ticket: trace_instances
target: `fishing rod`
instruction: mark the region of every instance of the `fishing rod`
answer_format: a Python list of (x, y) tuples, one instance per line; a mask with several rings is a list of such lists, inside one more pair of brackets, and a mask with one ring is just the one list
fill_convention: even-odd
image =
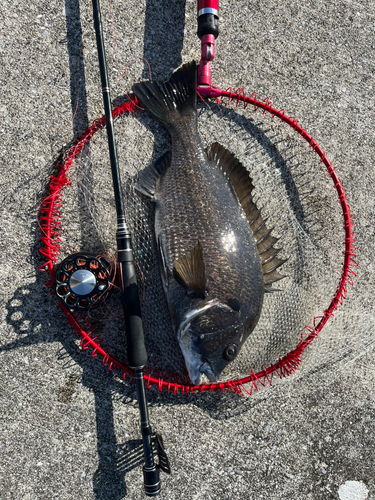
[[(93, 16), (97, 45), (103, 96), (110, 159), (117, 216), (117, 225), (116, 238), (117, 242), (119, 270), (122, 292), (121, 300), (124, 312), (127, 343), (128, 363), (134, 372), (139, 406), (145, 465), (143, 467), (145, 495), (152, 496), (157, 495), (161, 490), (159, 474), (161, 470), (170, 473), (169, 462), (164, 450), (162, 437), (152, 431), (150, 426), (143, 371), (147, 361), (147, 354), (145, 346), (143, 328), (131, 237), (125, 218), (115, 138), (108, 77), (100, 10), (99, 0), (93, 0)], [(160, 462), (155, 464), (154, 457), (157, 453)]]

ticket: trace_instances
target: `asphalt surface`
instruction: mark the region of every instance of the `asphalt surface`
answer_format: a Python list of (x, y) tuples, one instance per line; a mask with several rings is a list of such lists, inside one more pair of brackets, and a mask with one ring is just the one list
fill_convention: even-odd
[[(269, 95), (275, 106), (294, 116), (319, 143), (333, 163), (344, 186), (353, 215), (357, 244), (358, 276), (336, 318), (342, 328), (341, 342), (358, 337), (356, 349), (349, 348), (342, 359), (270, 388), (255, 396), (242, 398), (232, 394), (170, 395), (149, 390), (151, 424), (163, 435), (173, 474), (163, 475), (161, 499), (375, 500), (375, 409), (373, 336), (375, 324), (374, 298), (374, 94), (374, 2), (274, 1), (221, 1), (220, 31), (212, 75), (215, 86), (256, 90), (261, 101)], [(42, 263), (36, 214), (51, 171), (65, 144), (78, 137), (103, 109), (90, 1), (8, 2), (0, 0), (0, 170), (1, 244), (0, 413), (0, 498), (6, 500), (63, 499), (112, 500), (144, 498), (138, 410), (133, 386), (123, 382), (84, 351), (80, 350), (67, 322), (44, 285), (45, 276), (37, 270)], [(200, 48), (196, 33), (196, 2), (113, 1), (114, 24), (121, 70), (136, 56), (148, 59), (154, 79), (165, 79), (180, 63), (200, 58)], [(113, 55), (109, 7), (102, 5), (113, 100), (123, 95)], [(138, 60), (131, 62), (125, 88), (147, 77), (147, 67)], [(79, 226), (78, 216), (69, 212), (68, 221)]]

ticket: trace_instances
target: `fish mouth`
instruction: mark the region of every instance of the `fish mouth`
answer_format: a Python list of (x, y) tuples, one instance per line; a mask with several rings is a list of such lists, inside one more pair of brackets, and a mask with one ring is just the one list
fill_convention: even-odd
[(218, 378), (214, 372), (210, 363), (206, 359), (198, 368), (188, 367), (189, 376), (194, 385), (201, 385), (203, 382), (203, 374), (208, 378), (209, 382), (213, 383), (217, 382)]
[(210, 363), (206, 360), (200, 367), (199, 370), (202, 379), (202, 374), (206, 375), (210, 382), (217, 382), (217, 376), (214, 372)]

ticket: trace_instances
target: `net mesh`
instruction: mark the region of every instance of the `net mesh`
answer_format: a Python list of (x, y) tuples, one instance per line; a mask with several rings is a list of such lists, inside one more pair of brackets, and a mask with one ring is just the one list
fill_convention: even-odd
[[(220, 382), (228, 385), (229, 381), (251, 377), (250, 389), (271, 381), (274, 370), (264, 367), (275, 367), (281, 358), (287, 357), (304, 339), (316, 336), (315, 327), (337, 290), (343, 267), (343, 220), (341, 207), (325, 165), (294, 130), (269, 114), (253, 113), (254, 107), (242, 108), (205, 100), (198, 105), (198, 124), (200, 136), (205, 147), (216, 141), (235, 154), (249, 172), (255, 187), (255, 200), (274, 236), (279, 238), (280, 258), (288, 259), (280, 270), (286, 277), (278, 283), (280, 291), (266, 295), (259, 323), (242, 348), (235, 361), (223, 371)], [(172, 329), (161, 280), (154, 230), (154, 211), (152, 203), (139, 196), (133, 187), (138, 173), (156, 160), (170, 148), (170, 139), (163, 127), (145, 111), (135, 107), (135, 113), (123, 113), (115, 121), (118, 154), (122, 180), (126, 217), (133, 236), (134, 252), (139, 274), (146, 345), (149, 356), (148, 374), (169, 382), (168, 390), (175, 383), (189, 385), (185, 364), (175, 335)], [(74, 251), (81, 250), (101, 254), (107, 251), (116, 253), (116, 216), (108, 155), (106, 131), (102, 128), (93, 134), (68, 168), (70, 185), (59, 193), (63, 207), (58, 223), (62, 228), (54, 260), (61, 260)], [(99, 322), (81, 316), (72, 321), (76, 329), (90, 332), (82, 346), (92, 345), (95, 354), (102, 353), (105, 363), (112, 359), (108, 353), (115, 354), (120, 361), (125, 359), (126, 347), (119, 298), (114, 292), (103, 311)], [(319, 339), (304, 351), (300, 375), (315, 371), (343, 357), (357, 347), (357, 340), (351, 332), (345, 330), (343, 316), (339, 315), (322, 333)], [(281, 377), (299, 365), (299, 353), (294, 364), (282, 364), (276, 371)], [(254, 375), (263, 371), (264, 381)], [(53, 273), (53, 262), (49, 262), (49, 268)]]

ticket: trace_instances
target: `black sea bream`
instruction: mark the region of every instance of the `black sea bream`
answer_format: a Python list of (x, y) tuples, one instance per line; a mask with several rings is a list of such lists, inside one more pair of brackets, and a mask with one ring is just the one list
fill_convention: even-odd
[(229, 362), (233, 361), (259, 319), (265, 291), (271, 291), (273, 282), (281, 278), (275, 269), (284, 262), (275, 257), (278, 251), (272, 247), (276, 240), (267, 230), (259, 212), (252, 200), (251, 192), (253, 188), (248, 172), (234, 156), (217, 143), (212, 145), (207, 152), (203, 149), (197, 129), (196, 98), (196, 66), (193, 61), (177, 70), (166, 83), (143, 82), (135, 85), (133, 91), (150, 111), (168, 128), (172, 141), (172, 150), (155, 165), (139, 174), (138, 190), (155, 201), (155, 231), (160, 253), (162, 278), (172, 321), (191, 381), (195, 384), (201, 384), (204, 373), (211, 382), (217, 381), (222, 371)]

